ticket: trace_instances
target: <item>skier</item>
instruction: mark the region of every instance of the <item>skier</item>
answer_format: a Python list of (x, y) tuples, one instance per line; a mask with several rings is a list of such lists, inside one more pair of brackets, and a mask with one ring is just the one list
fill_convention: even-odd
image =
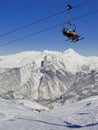
[(72, 36), (72, 40), (77, 40), (75, 41), (79, 40), (79, 36), (77, 34), (75, 30), (72, 30), (71, 32)]
[(67, 29), (69, 28), (63, 28), (62, 33), (63, 31), (63, 34), (69, 38), (73, 37), (72, 36), (71, 32)]

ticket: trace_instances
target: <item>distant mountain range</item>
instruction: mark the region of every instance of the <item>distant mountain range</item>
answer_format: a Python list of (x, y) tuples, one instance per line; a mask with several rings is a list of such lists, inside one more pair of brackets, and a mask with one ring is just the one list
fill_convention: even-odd
[(46, 50), (42, 52), (34, 51), (28, 52), (24, 52), (17, 54), (5, 56), (0, 56), (0, 97), (10, 99), (27, 99), (33, 101), (37, 101), (43, 105), (47, 106), (51, 108), (62, 104), (67, 104), (81, 100), (91, 96), (98, 95), (98, 57), (93, 57), (95, 56), (89, 57), (81, 56), (73, 50), (72, 49), (68, 49), (68, 50), (64, 52), (48, 51)]

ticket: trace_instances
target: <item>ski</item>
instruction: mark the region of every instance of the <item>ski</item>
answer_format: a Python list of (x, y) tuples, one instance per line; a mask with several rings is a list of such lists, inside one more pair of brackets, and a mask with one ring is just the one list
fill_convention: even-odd
[(84, 37), (82, 37), (77, 40), (71, 42), (75, 43), (79, 41), (84, 39)]

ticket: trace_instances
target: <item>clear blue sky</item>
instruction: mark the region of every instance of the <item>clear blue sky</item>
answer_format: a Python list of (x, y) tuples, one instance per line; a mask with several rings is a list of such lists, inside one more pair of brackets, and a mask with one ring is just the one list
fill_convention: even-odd
[[(30, 50), (39, 51), (47, 50), (58, 51), (64, 51), (70, 48), (74, 49), (74, 50), (83, 55), (89, 55), (87, 56), (93, 55), (98, 56), (98, 12), (96, 13), (83, 18), (76, 20), (72, 21), (77, 27), (77, 33), (85, 37), (85, 39), (80, 41), (75, 44), (73, 44), (70, 42), (66, 42), (65, 40), (66, 38), (62, 35), (61, 31), (62, 29), (62, 25), (52, 29), (45, 32), (39, 33), (39, 34), (23, 40), (10, 44), (6, 46), (0, 47), (0, 55), (2, 55), (16, 53), (23, 51), (32, 51)], [(55, 0), (0, 0), (0, 34), (7, 32), (19, 27), (32, 23), (32, 22), (43, 18), (49, 16), (66, 9), (67, 4), (71, 4), (74, 6), (85, 1), (87, 0), (84, 0)], [(62, 23), (67, 20), (67, 12), (66, 12), (59, 15), (57, 16), (47, 20), (33, 25), (29, 27), (19, 31), (17, 31), (8, 35), (1, 37), (0, 38), (0, 44), (2, 44), (11, 41), (29, 34), (37, 32), (49, 27), (53, 26), (57, 24)], [(71, 15), (72, 19), (79, 16), (83, 15), (87, 13), (98, 9), (98, 0), (92, 0), (86, 4), (72, 10)]]

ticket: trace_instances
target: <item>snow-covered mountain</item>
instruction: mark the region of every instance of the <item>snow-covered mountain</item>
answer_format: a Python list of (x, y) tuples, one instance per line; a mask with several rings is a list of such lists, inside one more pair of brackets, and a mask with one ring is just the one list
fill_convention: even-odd
[(52, 107), (56, 105), (65, 104), (78, 101), (79, 100), (84, 99), (89, 96), (98, 95), (98, 57), (93, 57), (95, 56), (89, 57), (81, 56), (73, 50), (71, 49), (68, 50), (64, 52), (48, 51), (39, 52), (35, 51), (27, 52), (23, 52), (18, 54), (5, 56), (0, 56), (0, 97), (4, 98), (15, 99), (26, 99), (34, 101), (37, 101), (46, 106)]

